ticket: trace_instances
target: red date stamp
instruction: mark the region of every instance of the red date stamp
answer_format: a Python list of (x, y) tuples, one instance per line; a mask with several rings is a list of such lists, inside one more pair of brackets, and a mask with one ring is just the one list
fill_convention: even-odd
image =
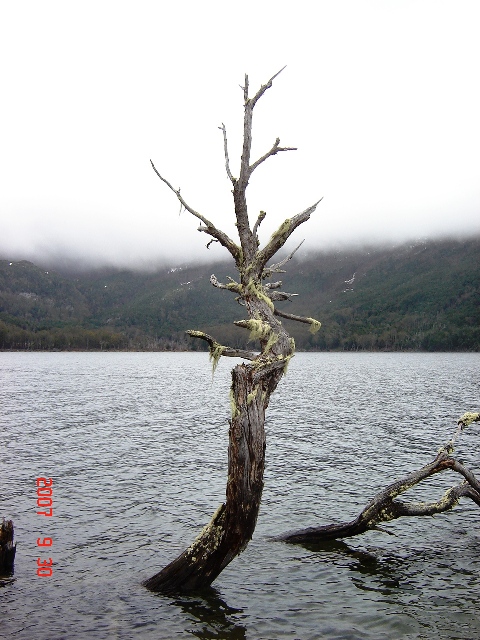
[[(41, 477), (36, 479), (37, 508), (42, 510), (37, 511), (37, 515), (48, 517), (53, 516), (53, 479)], [(47, 559), (37, 558), (37, 576), (42, 577), (49, 577), (54, 573), (52, 568), (53, 562), (51, 557)], [(37, 547), (45, 548), (53, 546), (53, 539), (50, 537), (37, 538)]]

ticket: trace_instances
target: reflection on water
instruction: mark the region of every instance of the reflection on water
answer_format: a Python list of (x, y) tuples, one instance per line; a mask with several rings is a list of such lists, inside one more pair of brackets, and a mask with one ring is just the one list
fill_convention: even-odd
[(351, 573), (350, 578), (355, 587), (364, 591), (375, 591), (384, 596), (390, 596), (398, 593), (397, 589), (408, 590), (412, 591), (415, 587), (409, 584), (409, 580), (406, 559), (396, 555), (383, 555), (356, 548), (341, 540), (320, 543), (299, 545), (319, 555), (320, 561), (332, 566), (347, 568)]
[(0, 578), (0, 588), (5, 587), (6, 587), (14, 581), (13, 573), (12, 571), (11, 577), (9, 576), (1, 575)]
[[(18, 547), (14, 576), (0, 582), (1, 633), (17, 640), (79, 640), (209, 638), (366, 640), (480, 638), (480, 623), (476, 614), (480, 588), (478, 507), (465, 500), (451, 512), (431, 518), (404, 519), (381, 525), (394, 535), (373, 531), (355, 539), (312, 547), (278, 543), (271, 538), (292, 529), (351, 520), (382, 487), (431, 460), (439, 446), (451, 435), (456, 419), (467, 410), (478, 410), (480, 356), (476, 354), (296, 354), (268, 410), (265, 488), (257, 529), (248, 549), (227, 567), (211, 589), (191, 597), (167, 598), (148, 592), (140, 584), (190, 544), (224, 497), (227, 460), (230, 362), (220, 362), (213, 383), (207, 354), (0, 353), (0, 464), (2, 471), (0, 514), (14, 520)], [(54, 516), (47, 519), (36, 515), (35, 477), (53, 477)], [(459, 457), (474, 470), (480, 467), (480, 428), (467, 429), (459, 442)], [(37, 537), (52, 536), (53, 577), (44, 580), (36, 577)], [(459, 479), (442, 473), (414, 498), (441, 494)]]
[(244, 612), (242, 609), (236, 609), (227, 605), (216, 589), (210, 588), (192, 596), (182, 596), (175, 600), (172, 604), (179, 607), (186, 614), (186, 618), (195, 622), (194, 627), (187, 629), (188, 633), (202, 640), (210, 639), (233, 640), (243, 640), (247, 639), (246, 627), (238, 623), (234, 617)]

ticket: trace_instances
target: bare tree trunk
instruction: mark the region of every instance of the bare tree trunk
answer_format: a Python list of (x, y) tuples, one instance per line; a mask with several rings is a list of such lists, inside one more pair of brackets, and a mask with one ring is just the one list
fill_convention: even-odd
[(16, 544), (14, 544), (14, 530), (13, 521), (4, 519), (0, 527), (0, 574), (9, 573), (13, 571), (16, 548)]
[(219, 506), (212, 519), (188, 549), (162, 571), (145, 582), (148, 588), (165, 592), (196, 589), (210, 584), (230, 561), (246, 547), (253, 534), (256, 524), (262, 494), (265, 453), (264, 417), (269, 395), (283, 372), (278, 368), (265, 379), (254, 382), (255, 372), (252, 366), (240, 364), (232, 370), (232, 418), (230, 424), (228, 462), (228, 477), (225, 503)]
[(294, 343), (277, 317), (285, 317), (309, 324), (312, 330), (318, 330), (320, 323), (314, 319), (284, 314), (275, 308), (274, 302), (290, 299), (293, 294), (279, 291), (282, 282), (262, 283), (276, 273), (283, 272), (280, 268), (291, 258), (294, 252), (280, 262), (267, 267), (267, 263), (285, 243), (296, 228), (308, 219), (315, 210), (318, 202), (283, 223), (261, 250), (257, 231), (266, 214), (261, 210), (252, 230), (248, 214), (246, 191), (251, 174), (262, 162), (279, 152), (293, 149), (280, 146), (278, 137), (270, 150), (255, 162), (250, 163), (252, 114), (257, 101), (272, 84), (275, 74), (251, 99), (248, 95), (248, 77), (245, 75), (244, 98), (244, 138), (239, 179), (234, 177), (230, 168), (226, 130), (224, 124), (219, 128), (223, 131), (226, 172), (233, 186), (234, 207), (240, 246), (234, 242), (205, 217), (190, 207), (177, 190), (153, 167), (158, 176), (176, 195), (182, 206), (201, 221), (199, 229), (212, 237), (207, 246), (213, 241), (220, 242), (234, 258), (239, 278), (222, 285), (213, 274), (211, 280), (212, 285), (238, 294), (237, 300), (247, 310), (248, 318), (234, 323), (250, 331), (250, 338), (260, 341), (261, 353), (238, 350), (219, 344), (210, 336), (200, 331), (188, 331), (191, 336), (204, 340), (208, 343), (214, 368), (220, 356), (239, 357), (251, 362), (237, 365), (232, 372), (231, 400), (232, 414), (230, 421), (226, 499), (191, 545), (171, 563), (144, 583), (147, 588), (165, 593), (194, 590), (210, 585), (220, 573), (247, 545), (255, 529), (262, 494), (265, 457), (265, 441), (264, 420), (271, 393), (275, 390), (294, 351)]
[[(441, 448), (437, 456), (431, 463), (393, 483), (377, 494), (355, 519), (349, 522), (312, 527), (287, 533), (280, 536), (276, 539), (291, 543), (314, 543), (355, 536), (373, 529), (377, 529), (380, 523), (390, 521), (405, 516), (429, 516), (450, 510), (456, 505), (461, 497), (468, 497), (480, 507), (480, 483), (473, 474), (454, 458), (450, 455), (454, 449), (454, 442), (464, 427), (480, 420), (480, 413), (466, 413), (459, 421), (459, 426), (455, 435), (445, 446)], [(449, 489), (445, 493), (438, 501), (429, 503), (409, 503), (394, 499), (399, 495), (431, 476), (448, 469), (455, 471), (462, 475), (465, 479), (462, 483)]]

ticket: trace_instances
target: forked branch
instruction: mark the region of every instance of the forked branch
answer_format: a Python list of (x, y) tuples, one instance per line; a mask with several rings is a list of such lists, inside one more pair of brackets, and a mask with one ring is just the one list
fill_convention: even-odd
[(262, 85), (253, 98), (249, 100), (248, 97), (248, 75), (245, 76), (245, 81), (244, 94), (245, 102), (249, 102), (252, 110), (257, 102), (263, 95), (267, 89), (271, 88), (273, 81), (286, 67), (286, 65), (281, 68), (278, 72), (271, 77), (266, 84)]
[(291, 147), (279, 147), (280, 141), (278, 137), (270, 150), (250, 166), (249, 171), (250, 176), (256, 168), (268, 158), (272, 156), (277, 154), (278, 152), (287, 151), (297, 150), (297, 148)]
[(249, 82), (248, 75), (245, 75), (245, 84), (243, 88), (244, 96), (244, 121), (243, 144), (239, 182), (242, 190), (245, 190), (252, 171), (250, 164), (250, 158), (252, 137), (252, 124), (253, 110), (257, 102), (263, 95), (267, 89), (271, 87), (274, 79), (282, 72), (285, 67), (271, 77), (266, 84), (261, 86), (253, 98), (249, 98), (248, 94), (249, 90)]
[[(283, 149), (279, 147), (279, 139), (275, 142), (271, 150), (264, 155), (251, 166), (250, 161), (252, 138), (252, 127), (253, 109), (258, 101), (283, 69), (271, 77), (266, 84), (261, 86), (253, 98), (249, 98), (249, 78), (245, 74), (245, 84), (243, 88), (244, 96), (244, 108), (243, 141), (239, 178), (233, 182), (234, 187), (233, 191), (235, 207), (236, 223), (245, 260), (252, 260), (256, 253), (258, 246), (258, 240), (255, 234), (250, 229), (246, 196), (246, 191), (252, 171), (265, 159)], [(224, 131), (224, 144), (227, 136)]]
[(321, 199), (300, 213), (291, 218), (287, 218), (272, 235), (268, 243), (262, 250), (258, 252), (258, 262), (262, 269), (263, 270), (266, 264), (279, 250), (283, 246), (295, 229), (308, 220), (322, 199)]

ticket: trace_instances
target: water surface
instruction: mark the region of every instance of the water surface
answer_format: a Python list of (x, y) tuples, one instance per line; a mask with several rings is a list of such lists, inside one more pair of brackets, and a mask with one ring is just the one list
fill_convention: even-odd
[[(453, 512), (429, 518), (403, 519), (383, 526), (391, 533), (370, 532), (361, 537), (317, 547), (290, 546), (270, 538), (291, 529), (353, 518), (376, 492), (396, 478), (430, 461), (455, 428), (455, 420), (466, 410), (478, 410), (480, 356), (476, 354), (297, 354), (270, 403), (267, 424), (267, 463), (263, 501), (255, 536), (246, 551), (223, 572), (211, 589), (197, 596), (177, 598), (151, 594), (140, 585), (189, 545), (224, 497), (229, 415), (228, 390), (232, 360), (221, 361), (213, 380), (206, 353), (0, 353), (0, 515), (14, 519), (18, 546), (14, 577), (0, 581), (0, 609), (4, 636), (28, 640), (139, 638), (145, 639), (200, 638), (296, 639), (479, 638), (480, 624), (476, 611), (480, 594), (479, 508), (464, 499)], [(457, 457), (480, 474), (480, 428), (472, 427), (463, 434)], [(54, 478), (54, 517), (37, 516), (35, 478), (42, 476)], [(49, 579), (36, 576), (37, 537), (53, 538), (54, 573)], [(459, 478), (450, 473), (435, 477), (416, 498), (437, 498)]]

